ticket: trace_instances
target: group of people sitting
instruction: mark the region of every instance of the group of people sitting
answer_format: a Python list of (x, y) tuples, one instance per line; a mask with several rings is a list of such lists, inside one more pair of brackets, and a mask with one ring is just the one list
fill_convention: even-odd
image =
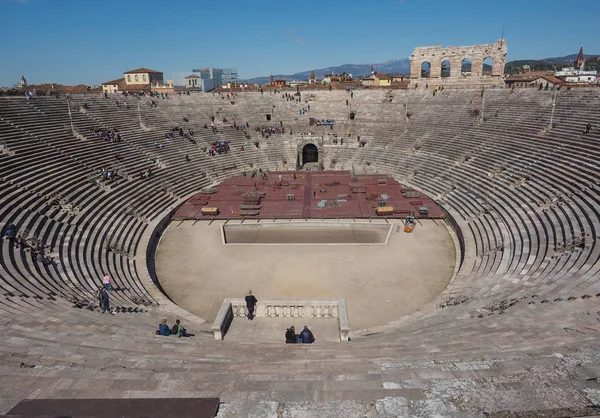
[(335, 123), (335, 119), (329, 119), (323, 120), (319, 119), (315, 119), (314, 122), (317, 126), (329, 126), (333, 127), (333, 126)]
[(122, 139), (120, 134), (118, 130), (116, 129), (108, 129), (96, 128), (92, 128), (91, 131), (99, 138), (104, 140), (108, 142), (120, 142)]
[(186, 330), (181, 324), (181, 322), (178, 318), (172, 328), (167, 324), (167, 319), (163, 319), (159, 325), (159, 329), (156, 331), (156, 335), (164, 336), (168, 336), (173, 335), (179, 338), (184, 337), (191, 336), (191, 334), (187, 334)]
[(118, 176), (115, 170), (113, 169), (102, 168), (100, 171), (100, 176), (99, 180), (102, 182), (111, 182), (117, 179)]
[(289, 344), (295, 344), (299, 343), (306, 344), (311, 344), (315, 342), (315, 339), (312, 333), (306, 324), (303, 330), (298, 334), (295, 333), (295, 328), (296, 327), (292, 326), (286, 330), (285, 337), (285, 342)]
[(262, 136), (263, 137), (267, 137), (267, 139), (270, 135), (277, 134), (284, 134), (286, 129), (282, 126), (281, 122), (279, 126), (276, 125), (272, 126), (260, 126), (255, 128), (255, 131), (260, 132)]
[(227, 154), (230, 150), (230, 146), (228, 141), (215, 141), (217, 142), (213, 142), (207, 151), (208, 156), (213, 156), (217, 154)]

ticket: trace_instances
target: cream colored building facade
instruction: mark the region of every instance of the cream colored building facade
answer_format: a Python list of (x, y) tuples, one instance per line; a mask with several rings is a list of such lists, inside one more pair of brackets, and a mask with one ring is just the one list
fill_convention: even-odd
[(102, 83), (103, 93), (120, 93), (124, 91), (149, 91), (166, 93), (175, 91), (174, 90), (172, 83), (165, 84), (163, 78), (163, 73), (158, 71), (153, 70), (146, 68), (140, 68), (133, 70), (124, 72), (124, 77), (119, 79)]

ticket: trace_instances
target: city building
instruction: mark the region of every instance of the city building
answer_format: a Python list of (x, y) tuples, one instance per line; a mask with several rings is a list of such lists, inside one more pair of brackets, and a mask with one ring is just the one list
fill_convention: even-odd
[(585, 64), (586, 60), (583, 51), (583, 47), (581, 47), (578, 55), (574, 61), (573, 67), (567, 67), (555, 73), (555, 76), (562, 78), (568, 83), (579, 83), (594, 84), (598, 83), (598, 76), (597, 71), (585, 71)]
[(512, 88), (512, 87), (523, 88), (539, 88), (541, 84), (544, 88), (547, 84), (549, 88), (556, 86), (561, 86), (566, 84), (565, 81), (557, 77), (550, 71), (531, 71), (520, 74), (509, 76), (504, 79), (505, 87)]
[[(173, 74), (174, 85), (180, 87), (184, 87), (187, 89), (197, 89), (204, 92), (210, 91), (216, 88), (223, 87), (227, 87), (228, 88), (236, 86), (238, 82), (238, 73), (237, 69), (203, 68), (205, 69), (192, 69), (191, 72), (178, 72)], [(190, 85), (190, 81), (195, 79), (197, 84), (198, 85)], [(194, 75), (200, 78), (188, 78), (191, 75)]]
[(174, 91), (172, 83), (165, 84), (163, 78), (163, 72), (153, 70), (146, 68), (139, 68), (134, 70), (124, 72), (124, 77), (114, 80), (102, 83), (102, 88), (104, 93), (118, 93), (126, 91), (142, 92), (159, 92), (166, 93)]
[(379, 73), (374, 73), (368, 77), (362, 78), (361, 81), (363, 86), (384, 87), (391, 87), (392, 77), (385, 74)]
[(201, 77), (195, 74), (190, 75), (185, 77), (186, 83), (185, 87), (187, 88), (185, 89), (201, 89), (202, 87), (202, 81)]

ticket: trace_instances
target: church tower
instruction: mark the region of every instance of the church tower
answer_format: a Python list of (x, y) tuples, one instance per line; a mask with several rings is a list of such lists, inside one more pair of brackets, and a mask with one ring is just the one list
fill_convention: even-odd
[(583, 70), (584, 68), (585, 62), (585, 58), (583, 52), (583, 48), (581, 45), (579, 53), (577, 57), (574, 62), (574, 67), (579, 70)]

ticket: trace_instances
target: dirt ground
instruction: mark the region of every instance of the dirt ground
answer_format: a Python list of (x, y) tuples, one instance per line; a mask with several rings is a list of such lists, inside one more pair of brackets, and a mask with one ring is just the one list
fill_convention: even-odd
[(455, 251), (452, 239), (441, 221), (423, 220), (411, 234), (404, 233), (399, 219), (394, 225), (387, 245), (309, 245), (223, 245), (221, 239), (221, 226), (224, 222), (193, 221), (173, 222), (165, 232), (156, 255), (156, 270), (161, 285), (174, 302), (212, 323), (225, 297), (243, 297), (250, 288), (258, 299), (295, 297), (310, 298), (346, 298), (350, 327), (355, 330), (386, 324), (413, 312), (426, 303), (436, 298), (449, 283), (454, 269)]

